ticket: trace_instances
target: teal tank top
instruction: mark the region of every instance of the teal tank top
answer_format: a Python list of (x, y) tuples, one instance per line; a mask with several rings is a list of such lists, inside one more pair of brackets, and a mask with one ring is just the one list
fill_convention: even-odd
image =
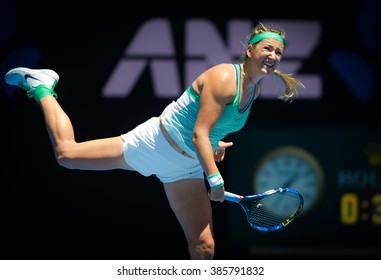
[[(174, 140), (182, 149), (196, 159), (196, 155), (192, 140), (192, 135), (198, 111), (199, 101), (200, 97), (190, 85), (179, 98), (168, 105), (164, 110), (162, 114), (162, 123), (170, 135)], [(226, 105), (225, 108), (217, 122), (210, 132), (209, 137), (213, 151), (217, 148), (218, 142), (224, 138), (228, 134), (240, 130), (245, 124), (254, 100), (256, 94), (253, 92), (252, 97), (246, 108), (240, 111), (238, 107), (240, 94), (241, 82), (241, 68), (239, 64), (233, 64), (235, 70), (236, 80), (236, 92), (234, 100)], [(254, 89), (255, 92), (256, 85)]]

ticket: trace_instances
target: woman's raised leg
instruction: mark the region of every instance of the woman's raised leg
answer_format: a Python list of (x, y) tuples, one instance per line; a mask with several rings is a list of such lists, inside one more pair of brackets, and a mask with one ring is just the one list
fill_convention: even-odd
[(59, 79), (58, 74), (52, 70), (48, 69), (31, 69), (22, 67), (18, 67), (11, 70), (6, 74), (5, 79), (8, 84), (18, 86), (26, 90), (28, 98), (33, 98), (38, 102), (43, 113), (47, 129), (54, 151), (57, 160), (60, 165), (70, 169), (104, 170), (113, 169), (123, 169), (132, 170), (125, 161), (123, 155), (123, 142), (120, 136), (94, 140), (76, 143), (74, 131), (71, 121), (67, 115), (56, 100), (57, 95), (53, 90)]

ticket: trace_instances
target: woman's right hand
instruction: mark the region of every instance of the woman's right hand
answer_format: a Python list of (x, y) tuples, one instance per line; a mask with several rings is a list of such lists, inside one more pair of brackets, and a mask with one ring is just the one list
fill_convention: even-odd
[(215, 201), (223, 202), (224, 200), (225, 189), (223, 185), (222, 187), (216, 188), (210, 188), (208, 192), (209, 198), (210, 200)]

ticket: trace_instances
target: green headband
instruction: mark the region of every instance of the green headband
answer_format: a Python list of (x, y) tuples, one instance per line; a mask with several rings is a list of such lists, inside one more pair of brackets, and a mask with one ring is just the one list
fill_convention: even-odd
[(264, 39), (269, 38), (274, 39), (279, 41), (283, 44), (284, 44), (284, 40), (282, 36), (277, 33), (273, 32), (263, 32), (258, 34), (257, 34), (250, 39), (249, 44), (254, 44)]

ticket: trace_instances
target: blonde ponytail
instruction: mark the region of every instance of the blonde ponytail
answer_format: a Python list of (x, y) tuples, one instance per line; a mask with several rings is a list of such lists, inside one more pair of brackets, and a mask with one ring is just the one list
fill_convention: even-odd
[(279, 71), (280, 70), (275, 70), (273, 74), (280, 78), (285, 86), (285, 90), (282, 96), (278, 97), (281, 99), (286, 102), (287, 102), (291, 103), (294, 98), (298, 95), (297, 87), (300, 87), (305, 88), (304, 84), (297, 79), (293, 77), (289, 74), (285, 74)]

